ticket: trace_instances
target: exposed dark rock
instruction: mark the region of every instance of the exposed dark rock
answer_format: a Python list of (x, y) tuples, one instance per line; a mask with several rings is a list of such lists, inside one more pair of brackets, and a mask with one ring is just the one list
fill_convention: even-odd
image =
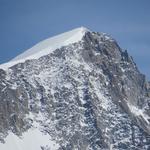
[[(133, 60), (126, 51), (121, 50), (116, 41), (108, 36), (104, 34), (92, 32), (87, 32), (83, 38), (82, 41), (56, 50), (53, 53), (34, 60), (28, 60), (23, 63), (16, 64), (6, 71), (0, 69), (0, 131), (4, 137), (2, 136), (0, 140), (2, 141), (9, 131), (11, 131), (18, 135), (20, 135), (31, 127), (34, 121), (40, 124), (41, 128), (52, 137), (52, 139), (59, 144), (59, 150), (71, 150), (75, 149), (82, 150), (98, 150), (102, 149), (135, 150), (139, 149), (144, 150), (150, 150), (150, 83), (146, 81), (145, 76), (141, 74)], [(33, 120), (28, 115), (31, 113), (34, 115), (42, 114), (44, 119), (42, 120)], [(40, 149), (45, 150), (44, 145)]]

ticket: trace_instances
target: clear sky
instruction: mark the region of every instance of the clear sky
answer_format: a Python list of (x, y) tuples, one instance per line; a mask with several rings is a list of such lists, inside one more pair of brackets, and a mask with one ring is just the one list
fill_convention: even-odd
[(69, 30), (77, 27), (84, 26), (94, 31), (105, 32), (113, 36), (118, 42), (123, 49), (127, 49), (130, 55), (132, 55), (139, 68), (142, 73), (146, 74), (150, 80), (150, 0), (0, 0), (0, 63), (6, 62), (24, 51), (40, 41), (55, 35)]

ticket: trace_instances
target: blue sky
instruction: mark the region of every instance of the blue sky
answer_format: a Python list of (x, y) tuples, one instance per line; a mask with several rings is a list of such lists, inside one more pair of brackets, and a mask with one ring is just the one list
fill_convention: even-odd
[(6, 62), (24, 51), (40, 41), (44, 39), (69, 30), (77, 27), (84, 26), (94, 31), (105, 32), (113, 36), (118, 42), (123, 49), (127, 49), (130, 55), (132, 55), (139, 68), (141, 72), (147, 75), (148, 79), (150, 79), (150, 0), (84, 0), (0, 0), (0, 63)]

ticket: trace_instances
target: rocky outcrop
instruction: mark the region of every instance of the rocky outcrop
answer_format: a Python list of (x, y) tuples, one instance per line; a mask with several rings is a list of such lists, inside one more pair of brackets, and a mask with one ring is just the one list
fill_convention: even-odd
[(54, 52), (48, 55), (40, 57), (39, 59), (30, 60), (17, 64), (6, 70), (0, 70), (0, 126), (1, 138), (3, 141), (10, 131), (18, 135), (20, 135), (36, 124), (42, 129), (42, 132), (48, 133), (51, 138), (59, 144), (59, 150), (71, 150), (75, 149), (82, 150), (116, 149), (121, 150), (126, 149), (131, 150), (135, 150), (139, 149), (146, 150), (150, 149), (150, 95), (149, 84), (146, 80), (144, 75), (141, 74), (133, 60), (126, 51), (122, 50), (114, 39), (105, 34), (92, 32), (87, 32), (81, 41), (55, 50)]

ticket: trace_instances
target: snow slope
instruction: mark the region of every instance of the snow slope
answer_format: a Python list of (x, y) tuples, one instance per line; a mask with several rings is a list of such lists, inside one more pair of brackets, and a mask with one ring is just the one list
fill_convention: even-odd
[(18, 63), (24, 62), (26, 60), (32, 59), (36, 59), (40, 58), (40, 57), (51, 53), (58, 48), (63, 47), (61, 46), (66, 46), (70, 44), (75, 43), (82, 40), (83, 37), (87, 31), (89, 31), (88, 29), (84, 27), (80, 27), (64, 33), (58, 35), (47, 39), (43, 41), (42, 41), (31, 48), (27, 50), (13, 59), (7, 63), (0, 65), (0, 68), (5, 69), (14, 65)]
[(25, 133), (24, 133), (22, 137), (19, 138), (19, 137), (11, 132), (9, 134), (5, 140), (5, 144), (0, 143), (0, 149), (3, 150), (42, 150), (40, 149), (46, 145), (45, 149), (46, 148), (48, 148), (54, 150), (58, 149), (59, 147), (55, 142), (51, 140), (49, 135), (47, 134), (42, 133), (42, 132), (38, 130), (40, 129), (31, 129), (29, 130)]

